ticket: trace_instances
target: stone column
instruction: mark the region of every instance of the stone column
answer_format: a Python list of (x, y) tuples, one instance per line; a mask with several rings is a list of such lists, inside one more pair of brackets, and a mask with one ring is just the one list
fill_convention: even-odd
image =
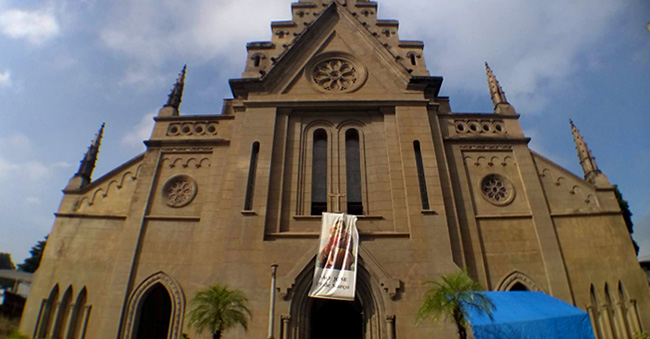
[(593, 332), (596, 339), (601, 339), (599, 334), (600, 332), (599, 324), (596, 311), (594, 306), (588, 305), (586, 308), (587, 311), (591, 322)]
[(390, 339), (396, 339), (396, 333), (395, 322), (396, 316), (394, 315), (390, 315), (386, 317), (387, 329), (387, 338)]
[(37, 338), (40, 333), (39, 332), (40, 326), (42, 326), (42, 323), (44, 315), (44, 310), (47, 303), (47, 299), (43, 299), (40, 306), (39, 313), (37, 319), (36, 325), (35, 325), (33, 337)]
[(76, 304), (71, 304), (68, 313), (67, 324), (61, 324), (65, 326), (62, 331), (63, 335), (63, 338), (67, 338), (69, 337), (70, 333), (73, 329), (72, 328), (75, 324), (75, 319), (73, 319), (74, 312), (76, 308)]
[(602, 324), (603, 334), (603, 338), (608, 339), (613, 339), (615, 338), (613, 330), (614, 330), (612, 324), (609, 311), (608, 304), (605, 303), (601, 305)]
[[(59, 302), (56, 305), (56, 311), (54, 315), (54, 317), (52, 317), (53, 324), (52, 325), (51, 330), (47, 328), (46, 329), (49, 333), (46, 332), (46, 336), (49, 338), (54, 336), (55, 332), (59, 329), (57, 327), (59, 326), (58, 321), (60, 316), (61, 318), (62, 314), (62, 304), (63, 303)], [(48, 325), (46, 321), (46, 326)], [(50, 315), (47, 316), (50, 317)]]
[(281, 339), (290, 339), (290, 322), (291, 316), (289, 315), (281, 315), (281, 323), (282, 321), (281, 330)]
[(630, 338), (630, 333), (628, 329), (628, 322), (625, 316), (626, 312), (624, 303), (625, 302), (621, 301), (617, 303), (617, 315), (618, 321), (620, 324), (620, 334), (621, 338)]
[(269, 316), (268, 339), (274, 339), (273, 331), (274, 333), (274, 316), (275, 304), (276, 282), (276, 275), (278, 264), (271, 264), (272, 271), (271, 288), (270, 293)]
[(628, 318), (630, 318), (631, 325), (631, 329), (636, 333), (640, 333), (643, 331), (642, 330), (638, 313), (637, 307), (637, 303), (635, 299), (630, 299), (629, 302)]

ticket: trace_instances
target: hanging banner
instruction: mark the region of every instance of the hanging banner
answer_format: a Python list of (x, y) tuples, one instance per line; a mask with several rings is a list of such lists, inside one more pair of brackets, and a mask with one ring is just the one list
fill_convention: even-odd
[(357, 217), (353, 215), (330, 213), (322, 213), (322, 226), (320, 238), (320, 243), (312, 285), (309, 295), (310, 297), (353, 301), (355, 297), (359, 237), (356, 223)]

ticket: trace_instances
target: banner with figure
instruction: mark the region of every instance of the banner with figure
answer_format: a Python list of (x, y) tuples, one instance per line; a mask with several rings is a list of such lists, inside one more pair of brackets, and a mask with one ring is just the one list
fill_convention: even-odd
[(359, 237), (356, 225), (357, 216), (352, 215), (329, 213), (322, 213), (322, 226), (320, 238), (320, 243), (312, 286), (308, 296), (312, 297), (353, 301), (355, 297), (355, 292), (357, 272), (357, 264)]

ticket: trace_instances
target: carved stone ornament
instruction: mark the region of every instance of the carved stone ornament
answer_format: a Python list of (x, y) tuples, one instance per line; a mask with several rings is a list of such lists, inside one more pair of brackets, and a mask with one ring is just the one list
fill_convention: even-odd
[(163, 186), (162, 194), (166, 204), (172, 207), (183, 207), (190, 203), (196, 195), (197, 191), (197, 185), (194, 179), (186, 175), (178, 175), (169, 179)]
[(501, 206), (511, 203), (514, 198), (515, 194), (514, 188), (511, 182), (503, 176), (498, 174), (491, 174), (484, 177), (481, 181), (480, 185), (482, 196), (490, 203)]
[(308, 66), (309, 71), (307, 74), (311, 83), (320, 91), (328, 93), (345, 93), (354, 91), (361, 87), (366, 79), (366, 71), (364, 67), (350, 56), (344, 55), (340, 53), (327, 53), (314, 59)]

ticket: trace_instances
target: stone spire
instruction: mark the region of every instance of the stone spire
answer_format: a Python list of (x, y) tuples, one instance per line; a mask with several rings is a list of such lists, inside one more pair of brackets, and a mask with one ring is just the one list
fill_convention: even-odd
[(79, 169), (70, 180), (65, 190), (75, 190), (83, 188), (92, 181), (92, 174), (94, 170), (104, 131), (105, 123), (102, 123), (100, 130), (96, 135), (80, 163)]
[(180, 74), (179, 75), (169, 96), (167, 102), (159, 112), (158, 116), (179, 116), (179, 108), (182, 101), (187, 66), (185, 64)]
[(502, 88), (492, 71), (487, 62), (485, 62), (485, 66), (486, 70), (488, 85), (491, 97), (494, 104), (494, 112), (498, 114), (516, 114), (514, 109), (508, 102), (506, 98), (505, 93)]
[(584, 173), (584, 177), (587, 182), (600, 186), (609, 186), (610, 184), (607, 178), (599, 169), (596, 163), (595, 159), (579, 131), (570, 118), (570, 123), (577, 153)]

